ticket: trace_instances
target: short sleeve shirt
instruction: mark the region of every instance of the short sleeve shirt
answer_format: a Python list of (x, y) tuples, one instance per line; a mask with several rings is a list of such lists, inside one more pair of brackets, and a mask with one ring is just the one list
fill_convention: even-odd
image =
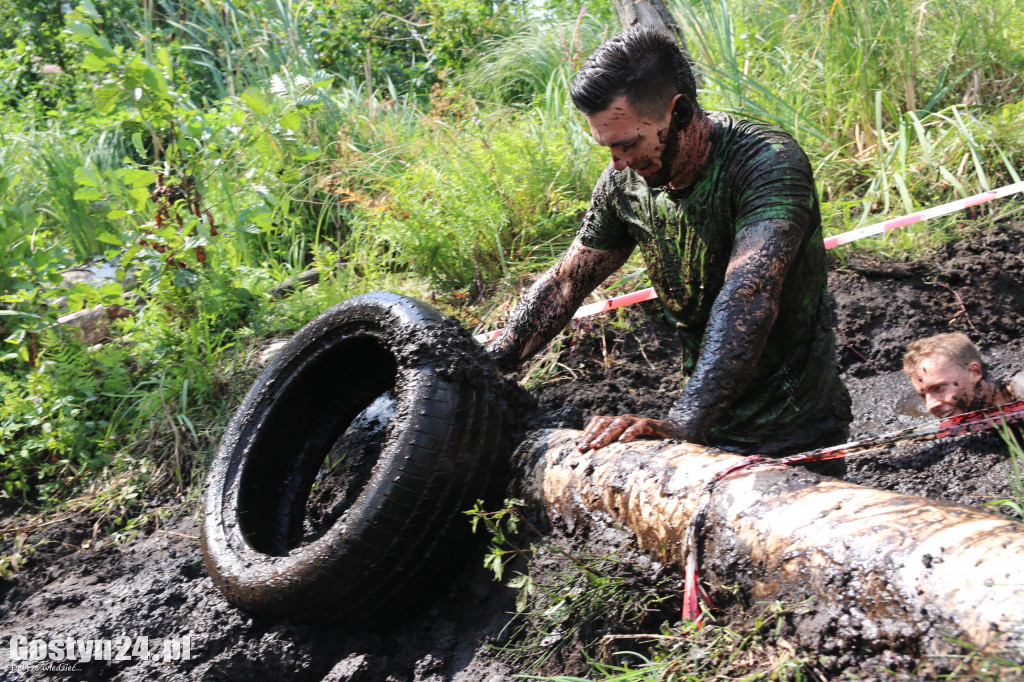
[(735, 399), (723, 421), (712, 428), (709, 439), (748, 446), (799, 441), (813, 431), (826, 412), (849, 423), (849, 399), (838, 377), (826, 289), (826, 269), (818, 198), (809, 161), (794, 139), (782, 130), (766, 124), (737, 120), (721, 112), (708, 112), (714, 124), (710, 157), (692, 184), (682, 189), (650, 188), (633, 170), (615, 171), (610, 165), (599, 179), (577, 238), (590, 248), (609, 249), (638, 246), (646, 262), (649, 275), (669, 318), (678, 326), (684, 346), (683, 369), (688, 375), (694, 368), (713, 304), (722, 288), (735, 237), (742, 229), (767, 220), (781, 220), (795, 224), (804, 232), (799, 251), (783, 285), (778, 316), (745, 393)]

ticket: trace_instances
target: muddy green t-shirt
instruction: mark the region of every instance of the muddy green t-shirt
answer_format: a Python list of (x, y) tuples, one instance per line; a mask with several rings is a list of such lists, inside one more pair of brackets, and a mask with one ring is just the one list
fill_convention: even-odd
[(708, 112), (714, 125), (710, 157), (692, 184), (683, 189), (651, 188), (633, 170), (616, 171), (609, 165), (598, 182), (578, 236), (583, 245), (603, 250), (638, 245), (646, 262), (651, 280), (670, 319), (678, 326), (684, 344), (683, 369), (688, 376), (694, 369), (713, 303), (722, 288), (736, 233), (766, 219), (795, 223), (805, 234), (783, 286), (778, 314), (760, 358), (742, 394), (735, 397), (724, 417), (709, 431), (709, 442), (734, 449), (758, 451), (795, 450), (842, 439), (850, 419), (849, 398), (838, 376), (826, 289), (826, 268), (818, 199), (809, 161), (792, 136), (770, 125), (734, 119), (724, 113)]

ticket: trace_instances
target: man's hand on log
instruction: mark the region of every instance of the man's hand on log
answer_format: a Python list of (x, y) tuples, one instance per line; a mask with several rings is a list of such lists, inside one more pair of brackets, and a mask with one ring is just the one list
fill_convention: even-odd
[(687, 439), (687, 432), (673, 420), (660, 420), (628, 414), (616, 417), (604, 416), (593, 416), (577, 441), (576, 446), (581, 451), (601, 448), (616, 440), (623, 443), (632, 441), (639, 437)]

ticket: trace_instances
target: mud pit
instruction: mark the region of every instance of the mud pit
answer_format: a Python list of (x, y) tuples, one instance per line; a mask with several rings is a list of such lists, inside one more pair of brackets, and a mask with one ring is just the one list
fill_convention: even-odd
[[(19, 575), (0, 583), (0, 670), (2, 679), (56, 680), (257, 679), (418, 682), (510, 680), (521, 669), (489, 645), (501, 643), (514, 604), (515, 592), (494, 582), (480, 564), (483, 548), (449, 585), (439, 588), (430, 608), (388, 628), (370, 632), (356, 621), (326, 626), (257, 621), (226, 604), (202, 567), (195, 504), (167, 499), (153, 505), (154, 519), (129, 542), (82, 549), (92, 539), (92, 518), (73, 519), (40, 529), (33, 540), (46, 539)], [(844, 378), (854, 402), (853, 436), (879, 435), (928, 419), (898, 369), (902, 348), (910, 339), (942, 331), (964, 331), (976, 339), (996, 376), (1024, 366), (1024, 232), (1021, 225), (1003, 225), (1003, 232), (978, 232), (922, 263), (899, 264), (861, 257), (833, 263), (829, 288), (835, 297)], [(598, 319), (581, 326), (559, 360), (571, 370), (536, 391), (558, 425), (579, 428), (590, 414), (624, 412), (662, 416), (679, 389), (678, 348), (671, 329), (658, 318), (656, 304), (643, 304), (615, 321)], [(1005, 445), (994, 435), (974, 435), (923, 444), (900, 446), (851, 459), (846, 478), (850, 481), (984, 508), (986, 502), (1009, 495)], [(158, 663), (133, 660), (77, 664), (77, 671), (8, 669), (11, 635), (35, 639), (149, 637), (154, 651), (164, 639), (191, 634), (191, 660)], [(916, 664), (899, 651), (838, 650), (826, 631), (808, 627), (789, 638), (829, 657), (827, 677), (887, 678), (879, 667), (908, 671)], [(635, 552), (626, 533), (609, 528), (594, 531), (588, 539), (592, 550), (635, 562), (633, 579), (653, 581), (651, 561)], [(545, 675), (583, 672), (581, 651), (569, 649), (541, 669)], [(536, 565), (537, 579), (561, 569), (552, 558)], [(668, 602), (661, 619), (678, 619), (678, 603)], [(9, 508), (3, 526), (20, 525)], [(661, 620), (643, 625), (653, 633)], [(901, 679), (928, 679), (921, 672)], [(564, 540), (578, 546), (582, 537)]]

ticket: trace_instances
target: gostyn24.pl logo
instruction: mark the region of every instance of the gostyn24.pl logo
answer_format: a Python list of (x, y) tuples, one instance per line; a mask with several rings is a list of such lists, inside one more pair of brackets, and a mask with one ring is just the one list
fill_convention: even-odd
[(189, 661), (192, 654), (192, 634), (177, 637), (155, 638), (151, 641), (149, 637), (144, 635), (134, 637), (125, 635), (112, 638), (86, 639), (70, 637), (55, 639), (31, 639), (22, 635), (12, 635), (9, 644), (10, 661), (12, 665), (40, 663), (45, 661), (86, 663), (94, 661)]

